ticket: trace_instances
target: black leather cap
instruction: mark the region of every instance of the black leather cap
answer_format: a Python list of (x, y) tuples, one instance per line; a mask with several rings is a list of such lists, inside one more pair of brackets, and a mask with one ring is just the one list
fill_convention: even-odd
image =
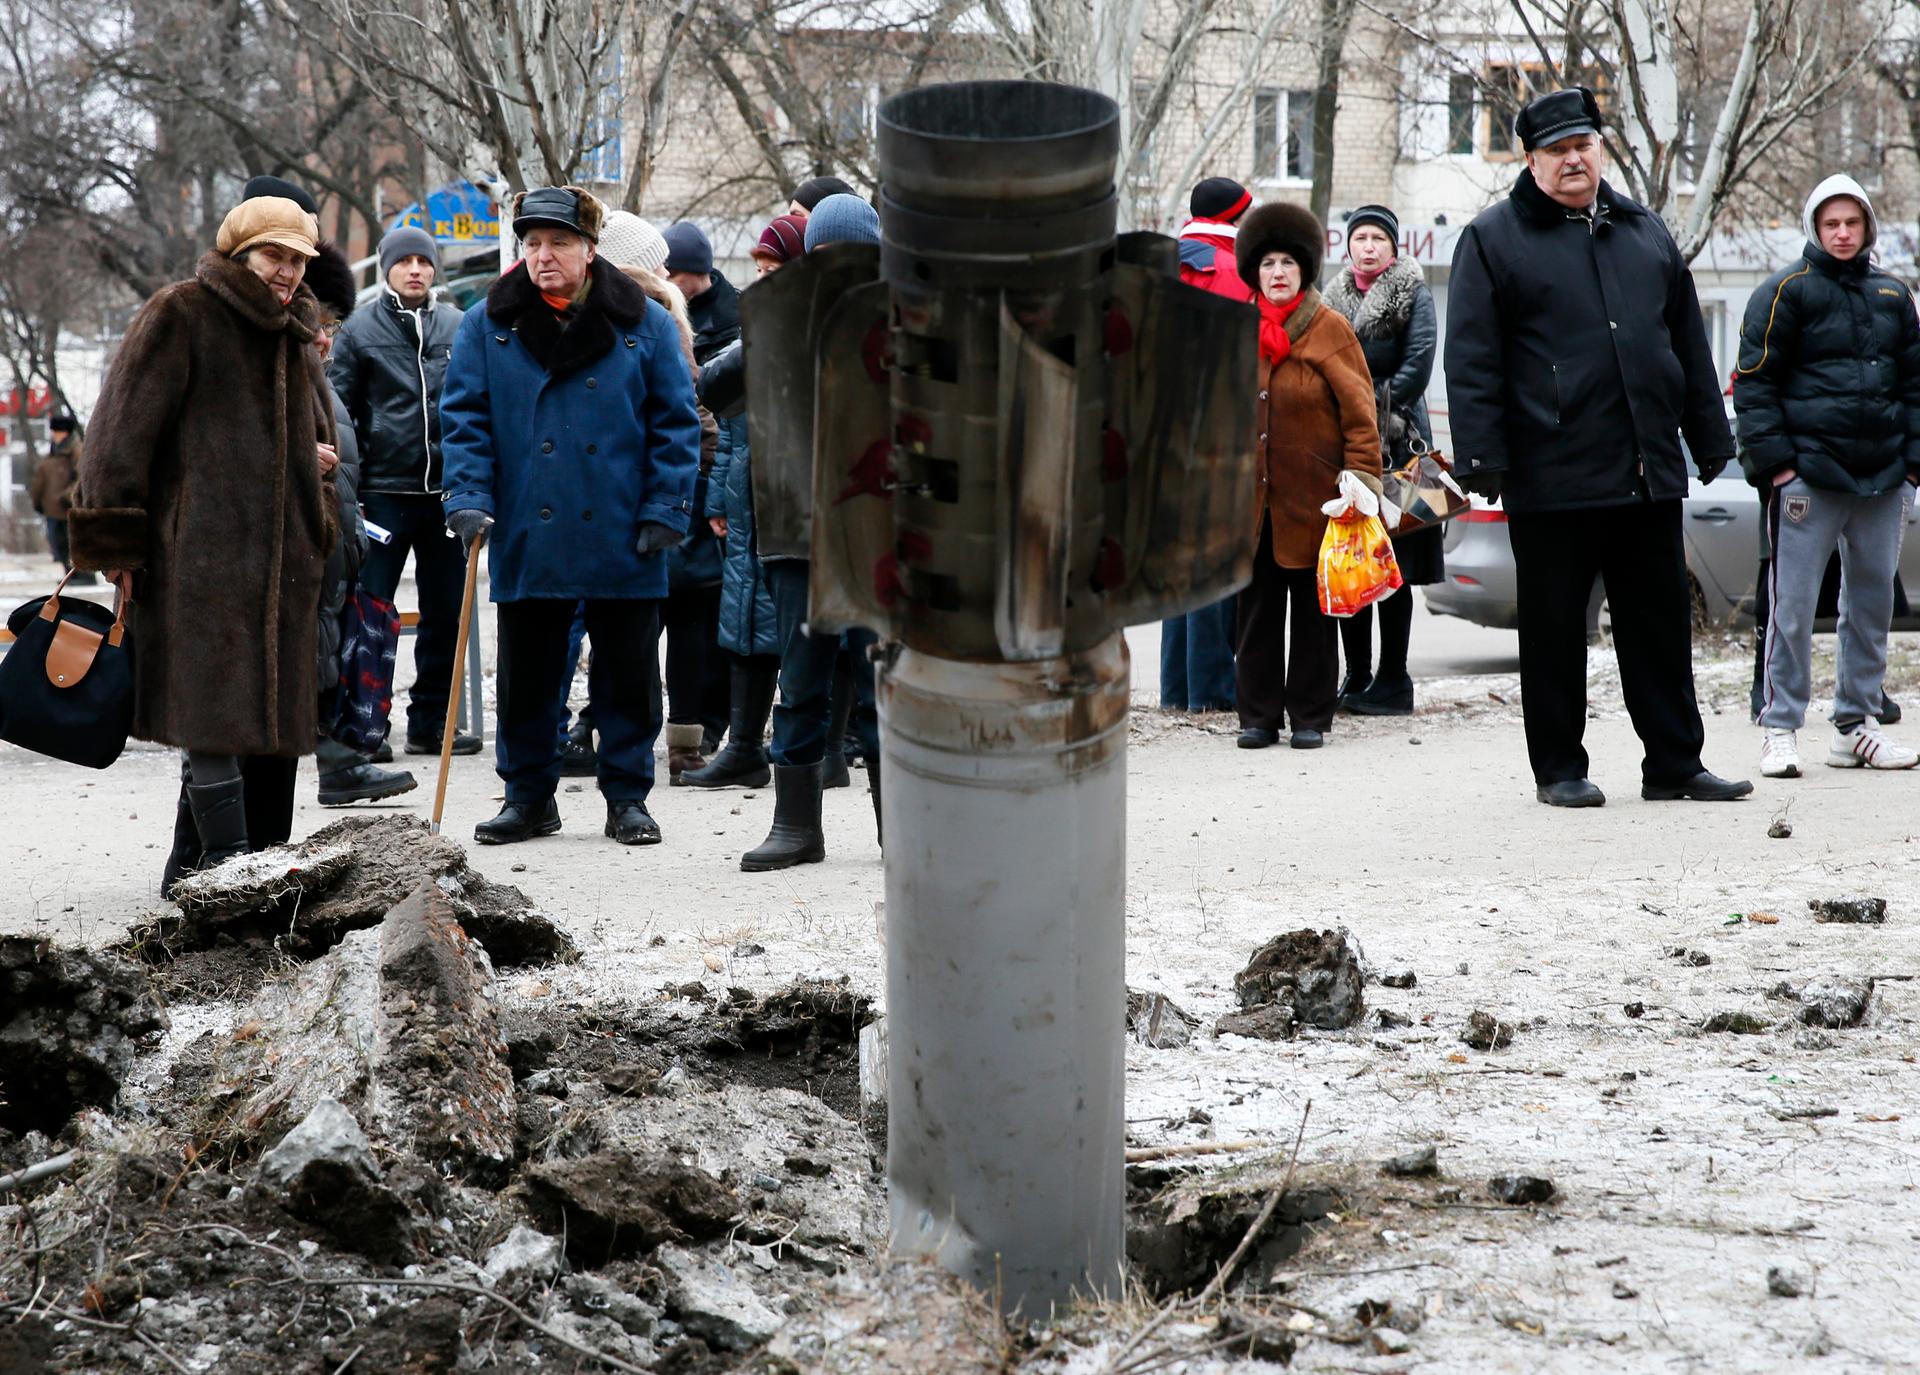
[(583, 226), (578, 193), (570, 188), (547, 187), (528, 191), (522, 198), (512, 224), (512, 230), (516, 237), (524, 238), (528, 231), (538, 226), (555, 227), (570, 230), (589, 239), (596, 238)]
[(1525, 150), (1530, 151), (1579, 134), (1597, 134), (1602, 121), (1594, 93), (1586, 87), (1575, 87), (1540, 96), (1523, 107), (1515, 118), (1514, 129)]

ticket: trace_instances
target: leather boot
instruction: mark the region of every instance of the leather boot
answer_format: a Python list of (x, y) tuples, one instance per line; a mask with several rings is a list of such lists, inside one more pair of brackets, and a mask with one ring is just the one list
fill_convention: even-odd
[(507, 801), (495, 818), (475, 825), (475, 841), (481, 844), (510, 844), (557, 833), (562, 828), (555, 798), (549, 797), (539, 803)]
[(597, 772), (597, 755), (594, 743), (594, 728), (587, 708), (582, 708), (576, 715), (561, 748), (560, 757), (560, 773), (562, 777), (594, 777)]
[(736, 666), (732, 678), (732, 699), (728, 739), (724, 748), (703, 768), (687, 770), (680, 775), (680, 782), (688, 786), (707, 788), (735, 787), (762, 788), (772, 780), (763, 740), (772, 707), (778, 668), (755, 665), (751, 667)]
[(197, 870), (200, 861), (201, 844), (187, 792), (189, 773), (184, 754), (181, 765), (181, 785), (177, 801), (175, 822), (171, 850), (163, 866), (161, 897), (171, 897), (174, 884), (182, 877)]
[(249, 853), (243, 780), (234, 780), (206, 785), (188, 784), (186, 790), (193, 821), (202, 845), (200, 869), (211, 869), (232, 857)]
[(668, 756), (669, 786), (681, 786), (685, 771), (701, 769), (705, 763), (700, 751), (703, 729), (698, 723), (668, 723), (665, 728)]
[(742, 856), (740, 868), (748, 872), (766, 872), (825, 860), (821, 812), (821, 764), (774, 766), (773, 773), (776, 801), (771, 831), (761, 845)]

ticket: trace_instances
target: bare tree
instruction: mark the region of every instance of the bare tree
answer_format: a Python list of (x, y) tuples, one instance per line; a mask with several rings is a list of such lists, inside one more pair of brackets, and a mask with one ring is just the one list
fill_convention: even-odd
[(1600, 87), (1613, 108), (1614, 131), (1607, 139), (1615, 177), (1627, 192), (1665, 217), (1689, 260), (1704, 248), (1728, 211), (1764, 172), (1768, 160), (1814, 118), (1857, 87), (1884, 39), (1890, 0), (1842, 6), (1819, 0), (1484, 0), (1481, 4), (1434, 6), (1412, 16), (1374, 0), (1357, 0), (1445, 72), (1467, 75), (1493, 110), (1504, 114), (1535, 94), (1575, 80)]

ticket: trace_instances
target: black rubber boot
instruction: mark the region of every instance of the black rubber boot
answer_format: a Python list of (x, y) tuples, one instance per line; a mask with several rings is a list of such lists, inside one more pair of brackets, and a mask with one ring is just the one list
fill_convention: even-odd
[(777, 667), (756, 665), (749, 667), (735, 666), (732, 683), (732, 704), (728, 737), (725, 747), (702, 768), (683, 771), (679, 779), (683, 785), (702, 788), (742, 787), (763, 788), (772, 780), (764, 742), (777, 679)]
[(249, 853), (243, 780), (234, 780), (206, 785), (188, 784), (186, 790), (193, 822), (203, 847), (199, 869), (210, 869), (234, 856)]
[(825, 860), (821, 812), (821, 764), (774, 766), (775, 810), (771, 830), (760, 846), (744, 854), (739, 865), (744, 872), (766, 872)]
[(854, 697), (852, 671), (844, 651), (837, 657), (831, 682), (830, 713), (824, 760), (823, 789), (850, 787), (850, 774), (845, 752), (845, 743)]
[(1405, 716), (1413, 714), (1415, 703), (1415, 689), (1413, 681), (1409, 675), (1402, 673), (1392, 678), (1383, 676), (1376, 678), (1368, 688), (1342, 704), (1351, 713), (1369, 716)]
[(197, 870), (200, 862), (201, 844), (187, 792), (189, 772), (184, 754), (181, 763), (181, 785), (178, 796), (172, 846), (163, 868), (161, 894), (163, 898), (170, 897), (174, 885), (180, 878)]

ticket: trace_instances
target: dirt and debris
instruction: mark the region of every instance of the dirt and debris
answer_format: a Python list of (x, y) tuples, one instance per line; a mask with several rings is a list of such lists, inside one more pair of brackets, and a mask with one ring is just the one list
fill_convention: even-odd
[(1798, 983), (1783, 980), (1772, 989), (1770, 997), (1799, 1003), (1798, 1020), (1806, 1025), (1830, 1029), (1845, 1029), (1859, 1026), (1866, 1018), (1875, 991), (1875, 979), (1860, 980), (1829, 976), (1821, 976)]
[(1234, 990), (1241, 1011), (1218, 1018), (1214, 1032), (1271, 1040), (1290, 1039), (1300, 1024), (1323, 1030), (1342, 1030), (1356, 1025), (1365, 1014), (1365, 973), (1358, 946), (1346, 928), (1318, 931), (1303, 929), (1279, 935), (1255, 951), (1244, 969), (1234, 976)]
[(439, 889), (469, 935), (485, 948), (496, 967), (509, 968), (577, 959), (573, 939), (516, 888), (492, 882), (469, 865), (462, 847), (414, 817), (370, 814), (344, 817), (296, 844), (268, 848), (180, 880), (172, 904), (131, 929), (122, 949), (167, 971), (166, 983), (193, 997), (246, 993), (279, 964), (314, 959), (332, 949), (349, 933), (379, 925), (393, 909), (425, 885)]
[(1701, 950), (1672, 945), (1666, 949), (1665, 953), (1668, 958), (1674, 959), (1687, 966), (1697, 968), (1712, 965), (1712, 957)]
[(1379, 982), (1383, 987), (1399, 989), (1411, 989), (1417, 985), (1417, 974), (1410, 968), (1400, 967), (1383, 971), (1379, 978)]
[(35, 936), (0, 936), (0, 1130), (57, 1134), (80, 1108), (112, 1105), (133, 1063), (139, 1043), (165, 1030), (170, 1024), (142, 969), (115, 954), (62, 947)]
[(1713, 1034), (1724, 1033), (1742, 1035), (1763, 1035), (1772, 1029), (1772, 1023), (1766, 1019), (1743, 1010), (1724, 1010), (1710, 1015), (1700, 1026), (1701, 1032)]
[(1435, 1178), (1439, 1176), (1437, 1145), (1429, 1144), (1423, 1147), (1391, 1157), (1382, 1163), (1381, 1169), (1384, 1174), (1400, 1178)]
[(1487, 1180), (1487, 1193), (1496, 1201), (1517, 1206), (1545, 1203), (1553, 1199), (1558, 1191), (1553, 1181), (1546, 1178), (1519, 1173), (1502, 1173)]
[(1461, 1040), (1472, 1049), (1483, 1051), (1504, 1049), (1511, 1045), (1515, 1034), (1514, 1026), (1497, 1018), (1484, 1010), (1476, 1009), (1470, 1015), (1466, 1026), (1461, 1035)]
[(1177, 1049), (1188, 1045), (1201, 1024), (1199, 1020), (1161, 993), (1150, 993), (1129, 989), (1127, 996), (1127, 1023), (1129, 1032), (1143, 1045), (1158, 1049)]
[(493, 998), (494, 971), (485, 951), (468, 938), (451, 902), (438, 886), (425, 882), (373, 928), (351, 931), (329, 953), (262, 988), (231, 1033), (203, 1038), (183, 1059), (181, 1072), (205, 1075), (204, 1101), (199, 1116), (201, 1136), (211, 1141), (243, 1144), (271, 1140), (303, 1120), (322, 1099), (334, 1099), (362, 1117), (361, 1124), (383, 1147), (411, 1154), (436, 1169), (501, 1176), (514, 1155), (516, 1108), (507, 1049)]
[(665, 1155), (640, 1154), (613, 1147), (585, 1157), (535, 1165), (523, 1175), (533, 1213), (556, 1230), (564, 1230), (569, 1257), (578, 1265), (591, 1267), (643, 1253), (668, 1241), (705, 1241), (723, 1235), (742, 1212), (741, 1200), (726, 1183), (705, 1171)]
[(1888, 904), (1886, 899), (1878, 897), (1812, 899), (1807, 903), (1817, 923), (1863, 924), (1878, 925), (1887, 922)]
[(1768, 1292), (1774, 1296), (1788, 1299), (1803, 1297), (1810, 1286), (1810, 1281), (1804, 1272), (1790, 1267), (1776, 1266), (1770, 1268), (1767, 1275)]

